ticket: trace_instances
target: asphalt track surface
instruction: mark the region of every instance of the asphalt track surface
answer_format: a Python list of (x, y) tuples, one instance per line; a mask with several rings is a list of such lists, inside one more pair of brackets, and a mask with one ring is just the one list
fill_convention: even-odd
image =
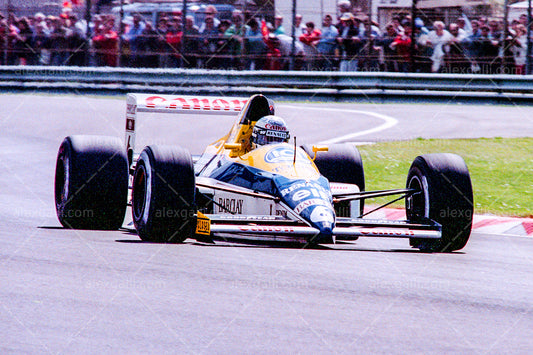
[[(125, 101), (120, 99), (59, 96), (1, 95), (0, 132), (0, 214), (2, 222), (0, 229), (0, 353), (401, 353), (466, 353), (470, 354), (533, 353), (533, 239), (474, 233), (463, 251), (449, 254), (423, 254), (409, 248), (407, 241), (388, 239), (360, 239), (356, 243), (313, 249), (225, 244), (209, 245), (188, 241), (182, 245), (144, 244), (131, 232), (74, 231), (60, 228), (53, 206), (53, 176), (57, 149), (63, 137), (72, 134), (101, 134), (123, 136)], [(277, 111), (286, 118), (300, 143), (330, 140), (349, 135), (354, 142), (426, 137), (533, 136), (532, 107), (429, 105), (320, 105), (282, 104)], [(191, 117), (157, 121), (162, 127), (143, 125), (148, 141), (161, 143), (170, 137), (195, 152), (228, 130), (231, 119)], [(371, 132), (375, 127), (388, 124), (382, 131)]]

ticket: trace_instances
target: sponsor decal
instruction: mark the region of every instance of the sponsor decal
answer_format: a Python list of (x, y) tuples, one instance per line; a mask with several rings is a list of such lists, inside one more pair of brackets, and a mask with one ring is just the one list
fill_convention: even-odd
[(327, 206), (329, 207), (326, 202), (322, 199), (311, 198), (313, 199), (308, 199), (302, 202), (295, 207), (294, 210), (297, 214), (299, 214), (304, 210), (309, 207), (314, 206)]
[(126, 121), (126, 130), (129, 131), (135, 131), (135, 120), (132, 118), (127, 118)]
[(196, 234), (206, 235), (210, 235), (210, 222), (209, 218), (200, 212), (198, 212), (197, 219)]
[[(270, 163), (280, 163), (293, 162), (294, 158), (294, 148), (287, 146), (276, 146), (270, 150), (266, 153), (264, 158), (265, 162)], [(298, 162), (311, 163), (311, 162), (301, 151), (297, 150), (296, 153)], [(287, 134), (282, 132), (278, 133)]]
[(151, 96), (145, 99), (145, 106), (149, 108), (161, 107), (169, 109), (198, 110), (229, 111), (233, 111), (237, 112), (241, 111), (247, 100), (231, 99), (228, 100), (220, 98), (197, 97), (176, 97), (172, 98), (159, 96)]
[(223, 213), (227, 213), (229, 212), (238, 214), (242, 214), (243, 208), (243, 204), (244, 200), (240, 199), (223, 198), (219, 198), (218, 205), (218, 212)]
[(334, 220), (333, 211), (329, 208), (322, 206), (318, 206), (313, 209), (313, 210), (310, 216), (310, 220), (315, 223), (323, 222), (334, 223)]
[(137, 109), (137, 105), (133, 104), (127, 104), (127, 111), (126, 109), (127, 114), (133, 114), (133, 115), (135, 114)]
[(270, 130), (267, 130), (266, 135), (268, 137), (272, 137), (284, 139), (287, 139), (288, 134), (286, 133), (288, 132)]
[(259, 220), (266, 221), (275, 221), (277, 217), (271, 216), (252, 216), (244, 215), (240, 216), (236, 215), (231, 215), (229, 216), (224, 216), (225, 221), (226, 220), (248, 220), (255, 221)]
[(276, 216), (281, 216), (287, 218), (287, 211), (285, 210), (277, 210), (276, 208), (275, 213)]
[(282, 190), (281, 189), (281, 194), (284, 196), (288, 194), (297, 189), (303, 188), (307, 187), (307, 183), (296, 183), (289, 186), (289, 187)]
[(277, 233), (281, 232), (286, 233), (292, 233), (295, 231), (293, 227), (281, 226), (241, 226), (240, 225), (239, 230), (243, 232), (273, 232)]
[(278, 125), (277, 123), (266, 123), (265, 125), (265, 129), (269, 130), (278, 131), (286, 131), (286, 127)]
[[(294, 189), (294, 193), (289, 198), (294, 201), (299, 201), (305, 199), (309, 197), (319, 198), (329, 200), (329, 194), (322, 188), (318, 185), (312, 184), (303, 187)], [(285, 197), (288, 193), (284, 194), (283, 194)]]
[(409, 237), (411, 236), (415, 236), (415, 233), (411, 230), (405, 230), (383, 229), (373, 229), (367, 230), (363, 229), (359, 232), (364, 236), (364, 235), (385, 236), (405, 236)]

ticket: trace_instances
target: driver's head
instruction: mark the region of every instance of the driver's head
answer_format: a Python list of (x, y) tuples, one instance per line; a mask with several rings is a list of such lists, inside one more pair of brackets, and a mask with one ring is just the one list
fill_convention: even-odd
[(252, 135), (251, 142), (257, 146), (275, 143), (288, 142), (290, 137), (289, 131), (285, 122), (282, 118), (273, 115), (269, 115), (263, 117), (256, 122), (253, 129)]

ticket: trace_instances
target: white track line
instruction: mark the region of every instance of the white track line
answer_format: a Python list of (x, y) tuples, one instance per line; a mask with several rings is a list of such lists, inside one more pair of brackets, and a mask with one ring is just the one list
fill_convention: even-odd
[(319, 142), (319, 144), (332, 144), (350, 140), (356, 137), (362, 136), (373, 133), (379, 132), (390, 128), (398, 124), (398, 120), (392, 117), (385, 115), (377, 113), (366, 111), (355, 110), (347, 109), (323, 108), (315, 107), (306, 107), (287, 105), (283, 105), (283, 107), (310, 110), (333, 111), (355, 113), (374, 117), (385, 121), (384, 123), (377, 127), (370, 129), (349, 134), (339, 137)]

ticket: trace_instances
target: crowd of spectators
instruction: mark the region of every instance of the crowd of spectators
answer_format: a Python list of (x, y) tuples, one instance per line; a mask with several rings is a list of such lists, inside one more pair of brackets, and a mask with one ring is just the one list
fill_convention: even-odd
[(448, 25), (440, 21), (425, 25), (419, 17), (413, 22), (409, 16), (395, 17), (382, 29), (367, 17), (354, 16), (348, 5), (341, 9), (340, 16), (325, 15), (321, 24), (306, 22), (300, 14), (295, 17), (295, 38), (291, 37), (292, 32), (284, 29), (282, 16), (276, 16), (272, 24), (235, 9), (230, 20), (219, 20), (215, 6), (207, 6), (203, 23), (195, 24), (195, 17), (189, 14), (184, 20), (179, 12), (162, 16), (155, 25), (135, 14), (130, 22), (117, 24), (114, 16), (101, 14), (94, 16), (89, 24), (70, 11), (65, 11), (59, 16), (45, 16), (41, 12), (29, 17), (16, 18), (12, 13), (5, 17), (0, 14), (0, 64), (23, 65), (122, 66), (128, 67), (191, 68), (254, 70), (319, 70), (459, 73), (508, 73), (525, 74), (527, 51), (527, 15), (511, 22), (505, 35), (502, 21), (482, 17), (470, 19), (463, 15)]

